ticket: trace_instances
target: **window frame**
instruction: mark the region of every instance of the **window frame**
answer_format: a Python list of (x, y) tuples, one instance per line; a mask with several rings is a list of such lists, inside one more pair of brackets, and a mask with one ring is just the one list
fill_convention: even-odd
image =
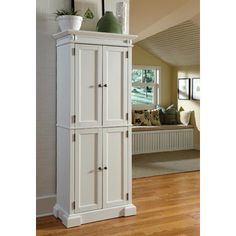
[[(154, 83), (146, 83), (136, 82), (132, 83), (132, 76), (131, 79), (131, 87), (136, 86), (146, 87), (147, 86), (153, 87), (153, 103), (151, 104), (132, 104), (132, 110), (151, 109), (157, 108), (156, 107), (159, 103), (160, 105), (160, 96), (161, 72), (161, 68), (160, 66), (156, 66), (138, 65), (133, 65), (132, 70), (133, 72), (133, 69), (149, 69), (159, 71), (159, 83), (157, 83), (157, 72), (154, 81)], [(132, 90), (131, 92), (131, 104), (132, 102)]]

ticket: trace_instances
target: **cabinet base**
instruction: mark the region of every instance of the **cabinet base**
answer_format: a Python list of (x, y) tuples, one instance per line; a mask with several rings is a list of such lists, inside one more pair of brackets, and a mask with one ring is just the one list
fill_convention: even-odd
[(136, 207), (132, 204), (104, 209), (101, 209), (93, 211), (74, 214), (72, 214), (68, 215), (57, 203), (53, 208), (53, 212), (54, 216), (61, 219), (63, 224), (68, 228), (73, 227), (92, 222), (99, 221), (107, 219), (115, 218), (125, 216), (129, 216), (136, 215)]

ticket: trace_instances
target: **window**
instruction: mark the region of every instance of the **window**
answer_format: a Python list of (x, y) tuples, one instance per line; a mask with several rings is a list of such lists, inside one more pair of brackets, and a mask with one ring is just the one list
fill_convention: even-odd
[(133, 107), (146, 108), (154, 108), (159, 102), (159, 87), (160, 69), (156, 67), (144, 67), (140, 66), (138, 67), (134, 66), (132, 72), (132, 96), (131, 94), (132, 100), (132, 105)]

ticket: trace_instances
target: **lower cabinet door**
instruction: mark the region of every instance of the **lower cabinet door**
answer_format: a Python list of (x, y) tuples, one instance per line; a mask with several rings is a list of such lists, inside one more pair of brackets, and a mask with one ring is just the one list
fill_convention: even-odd
[(107, 128), (103, 129), (103, 207), (105, 208), (123, 205), (127, 203), (126, 196), (127, 198), (127, 162), (128, 140), (127, 133), (128, 129), (123, 127), (119, 128)]
[(76, 130), (75, 155), (75, 213), (81, 212), (90, 211), (102, 208), (102, 153), (102, 129), (87, 129), (85, 130)]

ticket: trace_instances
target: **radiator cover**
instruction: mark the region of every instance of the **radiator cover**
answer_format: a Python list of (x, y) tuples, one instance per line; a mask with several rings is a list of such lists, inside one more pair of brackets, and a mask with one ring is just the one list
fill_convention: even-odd
[(149, 131), (145, 131), (133, 132), (132, 135), (132, 155), (136, 154), (149, 153), (158, 152), (171, 151), (182, 150), (193, 149), (193, 129), (181, 129), (177, 130), (169, 130)]

